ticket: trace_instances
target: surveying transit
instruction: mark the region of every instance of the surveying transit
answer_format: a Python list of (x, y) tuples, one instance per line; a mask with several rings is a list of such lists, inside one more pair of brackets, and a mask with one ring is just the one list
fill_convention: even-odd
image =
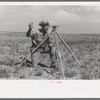
[[(58, 53), (57, 51), (59, 59), (62, 73), (63, 78), (65, 81), (64, 67), (62, 61), (61, 54), (59, 46), (58, 39), (59, 38), (62, 42), (72, 55), (80, 66), (82, 65), (79, 60), (78, 60), (74, 54), (71, 50), (70, 48), (61, 36), (57, 31), (57, 28), (61, 26), (53, 25), (51, 26), (48, 27), (52, 27), (52, 29), (51, 33), (47, 34), (42, 42), (29, 54), (28, 57), (23, 59), (20, 64), (19, 67), (28, 59), (29, 59), (30, 56), (35, 53), (38, 49), (39, 48), (41, 47), (44, 42), (49, 38), (47, 37), (51, 37), (49, 36), (54, 33), (55, 35), (56, 40), (55, 38), (56, 42), (55, 40), (57, 49)], [(55, 76), (50, 72), (48, 72), (49, 74), (55, 77), (57, 76)], [(39, 66), (39, 68), (40, 68), (40, 67)]]

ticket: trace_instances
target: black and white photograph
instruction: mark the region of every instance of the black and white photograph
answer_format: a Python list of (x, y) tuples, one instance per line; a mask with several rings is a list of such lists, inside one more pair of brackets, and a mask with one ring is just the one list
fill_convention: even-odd
[(100, 5), (84, 5), (80, 4), (82, 5), (0, 5), (0, 79), (17, 80), (71, 80), (99, 80), (100, 78)]

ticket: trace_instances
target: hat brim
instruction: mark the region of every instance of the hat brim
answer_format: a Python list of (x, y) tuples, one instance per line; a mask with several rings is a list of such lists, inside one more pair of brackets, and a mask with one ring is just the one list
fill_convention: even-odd
[(45, 26), (49, 26), (49, 23), (41, 23), (39, 24), (41, 27)]

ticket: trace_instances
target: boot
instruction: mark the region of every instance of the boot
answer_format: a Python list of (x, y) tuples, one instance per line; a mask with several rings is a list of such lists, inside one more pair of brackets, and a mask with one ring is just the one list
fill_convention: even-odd
[(51, 64), (50, 68), (54, 68), (55, 70), (56, 66), (55, 64)]

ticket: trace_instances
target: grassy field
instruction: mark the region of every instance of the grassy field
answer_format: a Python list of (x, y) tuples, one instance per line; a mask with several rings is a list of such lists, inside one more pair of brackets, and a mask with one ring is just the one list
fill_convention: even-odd
[[(79, 66), (78, 64), (69, 52), (65, 47), (59, 39), (60, 48), (62, 56), (64, 69), (65, 71), (65, 75), (66, 79), (71, 80), (76, 80), (74, 79), (80, 80), (78, 79), (85, 80), (95, 80), (100, 79), (100, 34), (60, 34), (69, 46), (75, 55), (84, 66)], [(23, 65), (19, 67), (20, 66), (15, 66), (14, 63), (21, 61), (23, 58), (28, 56), (30, 52), (30, 47), (31, 45), (30, 38), (25, 37), (25, 33), (17, 32), (0, 32), (0, 78), (3, 79), (41, 79), (45, 80), (50, 79), (58, 79), (62, 78), (61, 75), (61, 71), (59, 71), (59, 73), (54, 72), (56, 73), (53, 74), (57, 75), (57, 78), (50, 76), (46, 71), (39, 69), (34, 70), (33, 68)], [(45, 61), (45, 64), (50, 64), (50, 60), (48, 56), (49, 55), (42, 55), (42, 56), (40, 60), (43, 64)], [(57, 61), (57, 65), (60, 69), (59, 63)]]

